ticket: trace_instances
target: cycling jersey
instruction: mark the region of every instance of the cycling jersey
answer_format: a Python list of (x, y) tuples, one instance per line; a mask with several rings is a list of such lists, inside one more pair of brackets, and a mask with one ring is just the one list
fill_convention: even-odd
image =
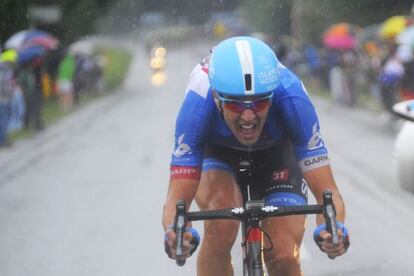
[(186, 90), (186, 94), (177, 118), (175, 134), (175, 147), (172, 155), (171, 166), (171, 176), (196, 175), (198, 179), (203, 159), (205, 144), (217, 145), (245, 151), (254, 151), (269, 148), (276, 144), (289, 140), (292, 144), (294, 152), (302, 172), (330, 164), (326, 149), (320, 132), (318, 119), (315, 109), (308, 96), (304, 86), (297, 76), (284, 66), (280, 64), (278, 67), (280, 82), (274, 93), (268, 115), (259, 140), (253, 145), (247, 146), (240, 143), (229, 129), (215, 103), (208, 77), (208, 62), (205, 60), (193, 69)]

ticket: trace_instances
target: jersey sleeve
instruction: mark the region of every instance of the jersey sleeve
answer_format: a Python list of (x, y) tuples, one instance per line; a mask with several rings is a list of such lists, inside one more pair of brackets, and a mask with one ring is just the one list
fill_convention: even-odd
[(304, 84), (292, 73), (287, 73), (289, 81), (282, 83), (283, 91), (279, 95), (278, 102), (280, 103), (281, 115), (290, 137), (293, 144), (294, 150), (302, 172), (306, 172), (319, 167), (329, 165), (328, 152), (322, 137), (318, 117), (315, 108), (309, 98)]
[(204, 146), (211, 123), (211, 119), (212, 105), (209, 93), (209, 87), (208, 76), (206, 72), (202, 70), (202, 66), (198, 65), (194, 69), (190, 76), (189, 82), (186, 89), (186, 94), (177, 117), (175, 129), (175, 144), (171, 159), (171, 177), (182, 177), (186, 178), (185, 174), (199, 174), (202, 162), (204, 150)]

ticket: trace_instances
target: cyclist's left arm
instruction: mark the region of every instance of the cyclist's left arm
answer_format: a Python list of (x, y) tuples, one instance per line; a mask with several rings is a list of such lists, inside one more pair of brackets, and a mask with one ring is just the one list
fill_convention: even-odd
[[(283, 88), (277, 96), (278, 108), (282, 110), (281, 114), (289, 132), (299, 164), (305, 179), (310, 189), (315, 196), (319, 204), (322, 204), (324, 190), (331, 190), (337, 214), (336, 218), (340, 223), (340, 237), (343, 231), (347, 233), (346, 228), (342, 227), (345, 219), (345, 206), (334, 179), (331, 168), (327, 150), (321, 134), (318, 117), (315, 109), (302, 82), (291, 72), (286, 71), (286, 80), (282, 85)], [(318, 243), (321, 249), (331, 255), (335, 256), (343, 254), (346, 250), (348, 245), (342, 242), (337, 246), (332, 245), (331, 235), (324, 230), (324, 218), (321, 214), (317, 218), (318, 229), (317, 235), (323, 239), (322, 245)]]
[(349, 246), (349, 233), (344, 225), (345, 219), (345, 206), (341, 195), (335, 183), (332, 173), (331, 167), (328, 165), (308, 171), (303, 174), (306, 181), (310, 189), (314, 195), (319, 205), (323, 203), (323, 192), (326, 190), (330, 190), (333, 195), (333, 199), (336, 211), (336, 216), (338, 223), (338, 228), (339, 244), (335, 246), (332, 242), (332, 236), (326, 230), (324, 219), (322, 215), (318, 215), (316, 219), (318, 226), (314, 233), (314, 239), (320, 249), (330, 256), (339, 256), (345, 253)]

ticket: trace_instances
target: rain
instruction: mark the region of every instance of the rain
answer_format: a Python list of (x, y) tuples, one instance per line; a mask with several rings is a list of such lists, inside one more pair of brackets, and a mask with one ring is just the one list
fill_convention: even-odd
[[(346, 225), (349, 231), (351, 244), (347, 253), (332, 261), (316, 246), (312, 234), (317, 225), (313, 215), (308, 215), (300, 253), (303, 275), (414, 275), (413, 253), (414, 203), (414, 1), (389, 1), (263, 0), (259, 1), (237, 0), (187, 0), (21, 1), (1, 0), (0, 13), (0, 276), (126, 275), (197, 275), (197, 250), (181, 268), (166, 255), (164, 249), (163, 208), (167, 195), (177, 116), (187, 92), (189, 77), (194, 67), (205, 59), (219, 42), (232, 36), (251, 36), (263, 41), (272, 49), (280, 62), (299, 77), (317, 112), (322, 137), (328, 152), (334, 176), (346, 206)], [(232, 249), (233, 275), (244, 275), (240, 232)], [(193, 222), (194, 226), (203, 238), (203, 222)], [(309, 202), (315, 204), (315, 197), (309, 193)], [(199, 210), (194, 201), (190, 210)]]

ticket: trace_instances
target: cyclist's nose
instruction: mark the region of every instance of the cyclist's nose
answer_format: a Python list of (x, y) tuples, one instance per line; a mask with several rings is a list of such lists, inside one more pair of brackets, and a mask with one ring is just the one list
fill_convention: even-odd
[(250, 108), (246, 108), (241, 114), (240, 118), (244, 121), (248, 122), (254, 120), (256, 117), (256, 113)]

